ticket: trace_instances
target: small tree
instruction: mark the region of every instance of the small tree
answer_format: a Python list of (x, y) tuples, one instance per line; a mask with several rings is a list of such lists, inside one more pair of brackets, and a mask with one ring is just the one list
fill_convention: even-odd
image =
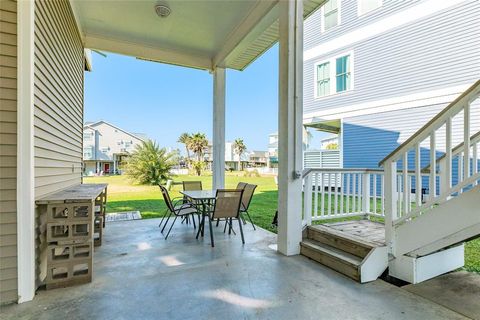
[(242, 154), (246, 151), (246, 146), (243, 141), (243, 139), (238, 138), (237, 140), (236, 138), (233, 144), (234, 151), (238, 156), (238, 168), (239, 170), (243, 170), (243, 168), (241, 168), (241, 158)]
[(328, 150), (337, 150), (338, 148), (338, 144), (336, 143), (332, 143), (334, 142), (330, 143), (326, 146), (327, 151)]
[(195, 170), (197, 175), (200, 176), (202, 170), (204, 166), (203, 162), (204, 160), (203, 158), (205, 150), (208, 146), (208, 141), (205, 134), (201, 133), (196, 133), (190, 136), (188, 148), (193, 151), (196, 156), (196, 160), (193, 164)]
[(187, 159), (186, 161), (187, 167), (189, 167), (190, 157), (189, 142), (190, 144), (191, 135), (188, 133), (182, 133), (179, 137), (177, 141), (178, 142), (184, 144), (186, 151), (187, 155)]
[(129, 178), (141, 184), (160, 185), (171, 178), (170, 170), (171, 170), (175, 163), (172, 155), (167, 152), (165, 148), (160, 148), (158, 144), (151, 140), (143, 141), (141, 145), (137, 145), (134, 151), (129, 158), (126, 165), (126, 173)]

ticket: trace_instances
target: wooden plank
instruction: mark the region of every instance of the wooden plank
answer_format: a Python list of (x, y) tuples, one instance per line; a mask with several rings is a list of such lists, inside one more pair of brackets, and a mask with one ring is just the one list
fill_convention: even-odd
[(362, 258), (363, 258), (372, 250), (373, 246), (362, 241), (353, 241), (350, 239), (337, 232), (329, 232), (328, 228), (323, 229), (319, 228), (307, 228), (307, 235), (308, 239), (314, 240), (328, 245)]
[(59, 191), (44, 197), (36, 201), (37, 204), (43, 204), (63, 202), (84, 202), (89, 200), (93, 200), (96, 198), (107, 188), (108, 184), (80, 184), (75, 186)]
[(360, 281), (360, 275), (358, 267), (360, 263), (359, 261), (356, 263), (350, 260), (340, 258), (340, 255), (336, 255), (320, 247), (319, 247), (305, 241), (301, 243), (301, 254), (310, 258), (326, 266), (351, 278), (357, 281)]

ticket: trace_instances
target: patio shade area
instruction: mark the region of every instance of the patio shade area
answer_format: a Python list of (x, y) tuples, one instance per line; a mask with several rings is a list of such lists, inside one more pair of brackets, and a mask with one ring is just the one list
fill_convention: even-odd
[(261, 229), (254, 231), (251, 225), (245, 225), (246, 244), (242, 246), (239, 235), (223, 234), (223, 227), (215, 228), (216, 248), (210, 248), (209, 237), (195, 241), (195, 231), (191, 225), (178, 224), (166, 242), (158, 229), (159, 219), (107, 223), (105, 231), (104, 244), (95, 250), (93, 283), (49, 291), (40, 290), (33, 301), (4, 307), (2, 311), (2, 319), (62, 319), (72, 315), (79, 319), (292, 319), (465, 319), (456, 313), (418, 296), (380, 280), (361, 285), (338, 273), (302, 256), (285, 257), (272, 248), (276, 241), (276, 235)]

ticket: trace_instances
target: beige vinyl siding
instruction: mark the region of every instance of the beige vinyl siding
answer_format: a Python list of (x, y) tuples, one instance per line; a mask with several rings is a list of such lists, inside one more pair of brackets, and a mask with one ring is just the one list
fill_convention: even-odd
[(0, 7), (0, 304), (17, 301), (17, 235), (16, 190), (17, 118), (17, 13), (17, 2), (9, 0), (0, 0)]
[(45, 195), (81, 182), (83, 113), (83, 70), (84, 64), (83, 47), (70, 5), (67, 0), (59, 1), (36, 1), (35, 10), (35, 57), (34, 134), (35, 156), (35, 198), (40, 198)]
[[(83, 127), (84, 49), (74, 18), (73, 13), (68, 0), (36, 0), (35, 5), (35, 26), (34, 117), (35, 197), (37, 199), (81, 182), (83, 147), (82, 149)], [(41, 285), (45, 274), (45, 257), (42, 253), (45, 248), (45, 242), (43, 238), (45, 227), (43, 219), (37, 216), (37, 246), (36, 250), (37, 272), (37, 285)]]

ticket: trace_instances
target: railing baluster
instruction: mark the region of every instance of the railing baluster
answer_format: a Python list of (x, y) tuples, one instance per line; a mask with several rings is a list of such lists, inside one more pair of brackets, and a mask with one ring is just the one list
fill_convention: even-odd
[(450, 189), (452, 186), (452, 119), (453, 118), (449, 117), (446, 122), (446, 153), (444, 161), (445, 161), (444, 168), (445, 174), (444, 172), (443, 177), (445, 180), (445, 188)]
[(434, 197), (435, 199), (436, 191), (436, 135), (435, 131), (433, 131), (430, 136), (430, 174), (429, 193), (429, 197), (431, 201)]
[(328, 215), (331, 215), (331, 210), (332, 198), (331, 200), (332, 192), (331, 173), (328, 173)]
[(312, 176), (314, 176), (314, 174), (309, 173), (311, 174), (308, 174), (304, 182), (304, 219), (307, 225), (311, 225), (312, 219)]
[[(478, 143), (474, 143), (473, 145), (473, 149), (472, 151), (473, 155), (473, 159), (472, 161), (473, 167), (472, 172), (473, 170), (473, 175), (477, 174), (478, 172)], [(474, 185), (476, 186), (478, 183), (478, 181), (475, 181)]]
[(334, 199), (334, 214), (338, 214), (338, 174), (336, 173), (334, 174), (335, 182)]
[[(457, 177), (458, 175), (457, 181), (458, 179), (457, 184), (459, 184), (464, 180), (463, 175), (464, 177), (463, 168), (463, 163), (464, 159), (463, 152), (461, 152), (458, 154), (458, 158), (457, 169), (458, 172)], [(462, 189), (461, 190), (460, 188), (459, 193), (462, 193)]]
[(358, 174), (357, 181), (358, 179), (357, 196), (357, 206), (359, 213), (363, 211), (364, 209), (362, 206), (362, 193), (364, 192), (362, 187), (363, 183), (363, 176), (362, 174)]
[(396, 177), (397, 195), (397, 212), (397, 216), (401, 216), (402, 210), (402, 198), (401, 193), (402, 187), (401, 183), (402, 183), (401, 175), (397, 174), (396, 173)]
[(408, 190), (408, 184), (409, 186), (408, 179), (408, 151), (404, 153), (403, 160), (403, 210), (405, 214), (409, 212), (409, 196), (410, 190)]
[(340, 173), (340, 208), (340, 213), (342, 214), (346, 213), (344, 211), (344, 174), (342, 173)]
[(318, 195), (319, 181), (318, 179), (319, 173), (316, 173), (315, 176), (315, 181), (314, 188), (315, 186), (314, 193), (314, 218), (317, 219), (318, 217)]
[(375, 174), (372, 175), (373, 179), (373, 190), (372, 188), (373, 194), (373, 213), (376, 214), (377, 214), (377, 175)]
[(356, 175), (354, 172), (352, 175), (352, 212), (356, 212), (356, 179)]
[(462, 178), (466, 179), (470, 177), (470, 103), (467, 103), (464, 107), (464, 153), (464, 177)]
[(351, 175), (352, 174), (348, 173), (346, 175), (347, 178), (346, 183), (346, 213), (350, 213), (350, 198), (351, 190), (350, 179)]
[(417, 206), (421, 206), (422, 198), (422, 185), (421, 164), (421, 148), (419, 143), (417, 143), (415, 147), (415, 176), (416, 204)]
[(385, 213), (385, 179), (384, 175), (381, 175), (381, 188), (380, 193), (381, 191), (381, 213), (384, 217)]
[(323, 217), (325, 214), (324, 208), (325, 206), (325, 189), (324, 178), (324, 174), (322, 171), (321, 176), (321, 216)]

